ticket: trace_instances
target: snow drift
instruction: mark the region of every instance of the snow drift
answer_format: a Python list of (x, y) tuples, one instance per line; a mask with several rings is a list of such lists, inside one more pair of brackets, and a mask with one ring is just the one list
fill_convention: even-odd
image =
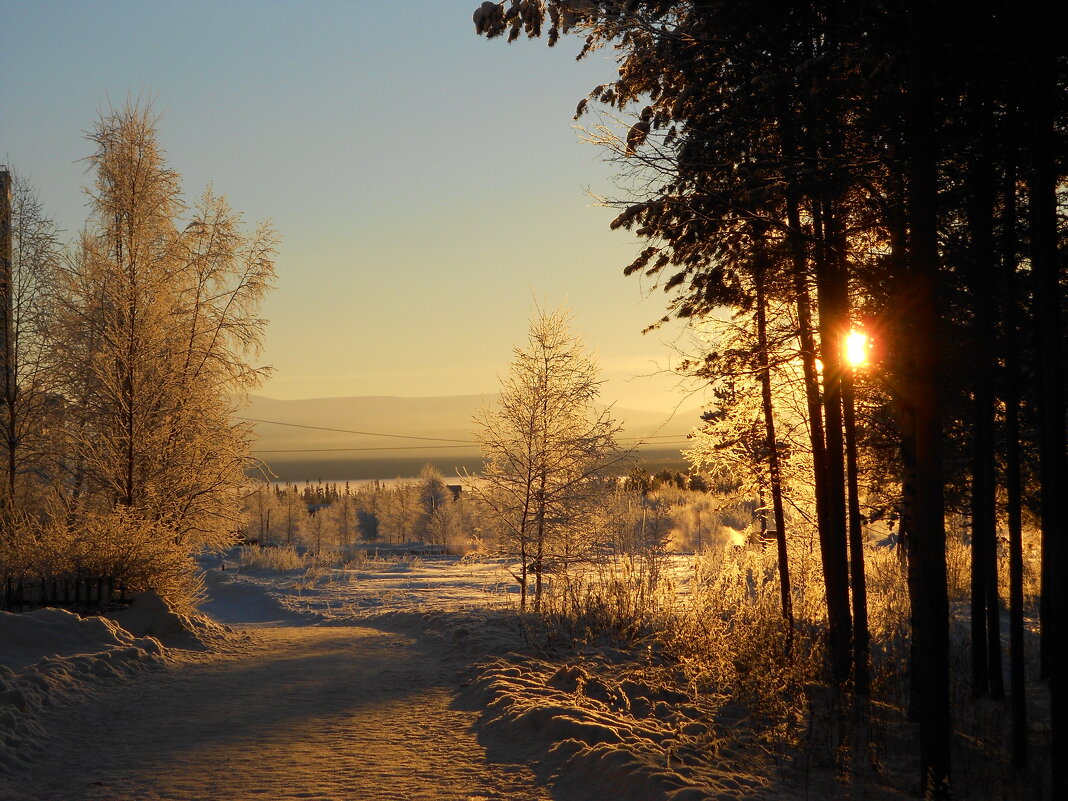
[(63, 609), (45, 608), (19, 614), (0, 612), (0, 774), (19, 769), (43, 743), (44, 733), (37, 721), (38, 712), (88, 695), (99, 682), (163, 667), (168, 647), (202, 650), (230, 634), (225, 628), (206, 620), (175, 614), (155, 592), (134, 596), (129, 607), (103, 616), (83, 617)]

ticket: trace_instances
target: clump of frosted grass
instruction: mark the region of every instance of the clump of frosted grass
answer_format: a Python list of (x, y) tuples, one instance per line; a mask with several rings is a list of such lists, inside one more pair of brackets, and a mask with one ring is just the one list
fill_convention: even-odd
[(259, 569), (277, 572), (285, 572), (303, 568), (305, 564), (303, 557), (291, 546), (270, 547), (264, 548), (258, 545), (242, 546), (239, 552), (239, 565), (241, 569)]

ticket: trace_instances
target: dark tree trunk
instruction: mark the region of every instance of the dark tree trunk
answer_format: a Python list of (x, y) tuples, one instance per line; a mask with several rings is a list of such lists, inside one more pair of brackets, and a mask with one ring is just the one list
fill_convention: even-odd
[(819, 533), (828, 608), (829, 644), (833, 680), (838, 687), (843, 685), (850, 679), (852, 623), (850, 611), (846, 516), (846, 503), (841, 392), (842, 361), (841, 356), (841, 334), (848, 321), (842, 301), (845, 295), (845, 280), (834, 231), (833, 211), (818, 210), (814, 220), (819, 235), (815, 262), (820, 336), (820, 355), (823, 366), (823, 403), (827, 489), (826, 504), (827, 527)]
[(4, 410), (3, 431), (6, 450), (6, 477), (3, 508), (0, 512), (3, 518), (4, 537), (14, 511), (16, 473), (17, 429), (17, 386), (14, 358), (13, 282), (12, 272), (13, 268), (12, 232), (13, 218), (11, 173), (5, 169), (0, 171), (0, 390), (3, 394), (3, 406)]
[[(847, 568), (844, 553), (844, 527), (836, 531), (831, 513), (826, 431), (824, 421), (810, 298), (807, 280), (809, 270), (800, 212), (802, 192), (799, 182), (799, 152), (794, 123), (783, 94), (779, 93), (775, 98), (778, 126), (786, 175), (786, 203), (788, 230), (787, 236), (797, 300), (799, 338), (809, 422), (817, 523), (830, 624), (829, 641), (833, 674), (837, 685), (843, 683), (849, 672), (849, 633), (850, 629)], [(838, 535), (842, 538), (841, 559), (837, 559), (835, 545)]]
[(1049, 679), (1051, 698), (1051, 739), (1052, 797), (1068, 797), (1068, 665), (1063, 642), (1068, 594), (1064, 590), (1064, 570), (1068, 562), (1068, 543), (1065, 538), (1063, 499), (1068, 476), (1065, 445), (1065, 404), (1062, 367), (1061, 272), (1058, 261), (1056, 191), (1058, 177), (1055, 152), (1053, 112), (1058, 102), (1054, 37), (1062, 35), (1055, 10), (1032, 13), (1030, 73), (1026, 76), (1029, 83), (1029, 138), (1031, 146), (1031, 170), (1028, 180), (1030, 207), (1031, 252), (1039, 342), (1038, 366), (1040, 387), (1039, 401), (1041, 426), (1040, 447), (1042, 554), (1041, 644), (1043, 672)]
[[(922, 607), (918, 581), (919, 570), (915, 563), (916, 555), (913, 545), (915, 537), (916, 481), (916, 460), (914, 450), (915, 443), (913, 433), (915, 426), (908, 404), (899, 403), (898, 416), (903, 434), (900, 441), (901, 473), (901, 493), (899, 535), (906, 562), (906, 576), (910, 605), (910, 623), (913, 633), (923, 623), (916, 620), (918, 612)], [(916, 667), (919, 663), (917, 655), (917, 639), (914, 633), (909, 642), (909, 690), (908, 719), (913, 722), (919, 722), (922, 713), (921, 704), (923, 693), (920, 683), (920, 674)]]
[(853, 672), (855, 692), (864, 697), (870, 696), (870, 634), (868, 620), (863, 535), (859, 501), (858, 467), (854, 393), (852, 370), (844, 370), (842, 382), (849, 524), (850, 581), (852, 594), (853, 630)]
[(822, 539), (827, 520), (826, 454), (818, 371), (816, 365), (816, 348), (812, 331), (811, 302), (803, 273), (796, 277), (797, 303), (799, 334), (806, 398), (809, 416), (810, 443), (813, 455), (813, 476), (818, 528)]
[[(899, 440), (901, 498), (899, 508), (899, 550), (906, 565), (906, 578), (910, 603), (910, 623), (913, 631), (917, 629), (916, 615), (920, 605), (917, 580), (918, 572), (914, 565), (912, 548), (915, 531), (916, 483), (916, 464), (914, 435), (915, 424), (911, 408), (899, 391), (895, 399), (896, 413), (902, 435)], [(908, 235), (905, 205), (905, 186), (892, 173), (888, 211), (888, 225), (893, 273), (901, 275), (906, 268), (908, 256)], [(886, 332), (891, 339), (888, 350), (897, 356), (890, 363), (890, 375), (904, 375), (904, 365), (900, 360), (906, 349), (907, 330), (899, 324)], [(919, 685), (919, 672), (912, 668), (909, 672), (909, 691), (908, 720), (918, 722), (921, 714), (920, 705), (922, 690)], [(919, 664), (916, 655), (916, 637), (912, 636), (909, 645), (909, 665)]]
[(916, 460), (915, 531), (912, 538), (912, 567), (916, 572), (916, 604), (914, 611), (915, 662), (912, 669), (918, 672), (921, 790), (925, 798), (941, 799), (950, 797), (950, 719), (948, 669), (949, 647), (941, 432), (940, 341), (938, 297), (937, 200), (934, 112), (933, 50), (931, 8), (916, 0), (907, 4), (908, 76), (906, 99), (909, 253), (904, 294), (909, 370), (902, 378), (904, 396), (913, 413), (912, 435)]
[(770, 486), (775, 524), (782, 615), (787, 625), (786, 651), (788, 655), (792, 651), (794, 624), (781, 480), (781, 473), (773, 410), (770, 371), (770, 356), (768, 350), (766, 312), (766, 256), (762, 243), (757, 243), (759, 263), (755, 272), (757, 333), (760, 364), (759, 369), (762, 394), (762, 405), (768, 454)]

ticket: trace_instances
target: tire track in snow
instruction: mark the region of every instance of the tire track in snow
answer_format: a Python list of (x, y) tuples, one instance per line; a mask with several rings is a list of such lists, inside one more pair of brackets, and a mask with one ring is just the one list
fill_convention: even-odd
[(470, 728), (477, 714), (452, 708), (452, 674), (439, 655), (410, 637), (359, 627), (280, 626), (250, 630), (251, 640), (211, 655), (193, 657), (166, 670), (108, 688), (75, 706), (53, 712), (43, 722), (52, 734), (50, 747), (34, 762), (27, 782), (10, 797), (15, 801), (190, 801), (222, 799), (417, 800), (549, 799), (544, 787), (535, 787), (531, 769), (489, 761)]

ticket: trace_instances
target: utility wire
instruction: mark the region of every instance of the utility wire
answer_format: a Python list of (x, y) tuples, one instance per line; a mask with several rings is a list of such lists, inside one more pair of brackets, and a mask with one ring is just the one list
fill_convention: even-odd
[(253, 422), (300, 428), (338, 433), (358, 434), (359, 435), (432, 441), (471, 444), (478, 444), (471, 440), (466, 440), (420, 436), (362, 431), (332, 428), (259, 419), (244, 417), (236, 417), (235, 419)]
[[(419, 450), (465, 448), (470, 445), (442, 445), (422, 446), (416, 445), (414, 446), (389, 446), (354, 448), (299, 448), (287, 449), (253, 450), (252, 454), (291, 453), (351, 452), (394, 450)], [(689, 439), (679, 439), (672, 442), (666, 442), (657, 444), (684, 444)]]
[[(363, 431), (325, 427), (235, 416), (236, 419), (245, 421), (329, 432), (426, 441), (456, 443), (453, 447), (460, 445), (478, 445), (476, 440), (467, 440)], [(670, 439), (684, 441), (689, 438), (679, 439), (680, 435), (676, 434), (669, 435), (652, 435), (644, 437), (622, 437), (619, 441), (628, 441), (645, 442), (649, 440), (664, 439)], [(291, 449), (303, 451), (354, 450), (382, 450), (388, 448), (339, 448), (335, 449)], [(260, 453), (273, 452), (288, 452), (284, 451), (274, 450), (270, 451), (255, 451)], [(419, 446), (406, 446), (412, 449)]]
[(340, 452), (363, 451), (402, 450), (419, 450), (461, 448), (470, 447), (466, 445), (436, 445), (428, 446), (415, 445), (411, 446), (388, 446), (353, 448), (303, 448), (260, 450), (253, 450), (249, 453), (276, 453), (305, 452)]

